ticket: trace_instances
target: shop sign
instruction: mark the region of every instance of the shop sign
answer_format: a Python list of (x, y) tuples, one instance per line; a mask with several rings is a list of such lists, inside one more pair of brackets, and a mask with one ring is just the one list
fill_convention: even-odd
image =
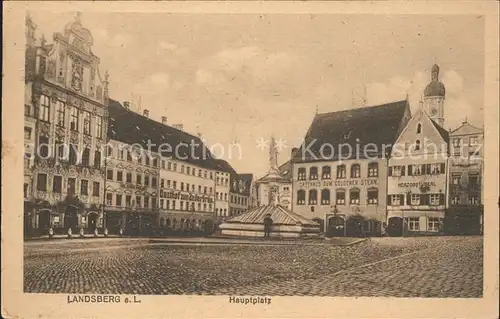
[(333, 181), (329, 180), (319, 181), (313, 181), (299, 182), (298, 185), (299, 188), (326, 188), (335, 186), (335, 187), (358, 186), (367, 186), (374, 185), (372, 186), (378, 185), (378, 179), (354, 179), (346, 180), (339, 180)]
[(173, 199), (198, 202), (209, 203), (213, 203), (213, 198), (208, 196), (201, 196), (196, 194), (192, 194), (173, 191), (165, 191), (161, 190), (160, 193), (160, 198)]
[(421, 181), (417, 182), (404, 182), (398, 183), (398, 187), (405, 188), (419, 188), (423, 186), (427, 186), (431, 187), (432, 186), (436, 186), (436, 184), (434, 181), (428, 182)]

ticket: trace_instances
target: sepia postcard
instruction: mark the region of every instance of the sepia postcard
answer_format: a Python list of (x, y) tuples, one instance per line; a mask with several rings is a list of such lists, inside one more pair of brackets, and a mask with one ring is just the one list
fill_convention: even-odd
[(498, 318), (499, 132), (499, 4), (492, 1), (462, 2), (293, 2), (213, 1), (189, 2), (105, 1), (101, 2), (13, 1), (4, 5), (2, 129), (2, 317), (11, 318)]

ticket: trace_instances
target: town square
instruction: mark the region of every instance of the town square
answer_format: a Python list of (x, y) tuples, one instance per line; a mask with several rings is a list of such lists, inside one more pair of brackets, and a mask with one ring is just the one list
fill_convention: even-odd
[[(313, 15), (246, 15), (241, 20), (232, 15), (207, 16), (202, 19), (180, 14), (69, 12), (48, 15), (34, 10), (25, 15), (24, 192), (23, 233), (24, 243), (23, 288), (26, 293), (172, 295), (289, 296), (479, 298), (483, 296), (483, 237), (487, 212), (484, 208), (484, 146), (483, 27), (481, 17), (413, 18), (398, 16), (373, 17)], [(388, 44), (375, 40), (375, 35), (392, 39)], [(468, 26), (467, 38), (456, 29)]]
[(393, 238), (378, 238), (346, 246), (323, 243), (231, 241), (171, 239), (167, 240), (127, 239), (103, 239), (63, 240), (26, 243), (24, 255), (24, 291), (32, 293), (155, 295), (184, 294), (194, 295), (299, 296), (389, 297), (476, 298), (482, 297), (483, 277), (483, 245), (481, 237), (456, 237)]

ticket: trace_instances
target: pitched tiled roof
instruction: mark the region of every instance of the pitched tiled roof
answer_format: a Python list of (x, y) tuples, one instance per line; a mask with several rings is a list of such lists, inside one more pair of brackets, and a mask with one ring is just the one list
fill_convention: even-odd
[(445, 142), (449, 143), (449, 132), (438, 124), (434, 120), (430, 119), (433, 124), (438, 131), (441, 136)]
[(183, 161), (209, 169), (216, 169), (217, 165), (216, 161), (208, 149), (199, 138), (188, 133), (158, 122), (136, 113), (125, 108), (117, 101), (110, 99), (108, 109), (109, 113), (108, 130), (108, 138), (128, 144), (137, 144), (147, 149), (148, 141), (151, 141), (151, 151), (159, 153), (164, 157), (177, 159)]
[[(360, 156), (363, 156), (363, 146), (372, 143), (377, 146), (377, 151), (371, 151), (376, 147), (366, 148), (370, 152), (369, 156), (381, 155), (385, 145), (385, 150), (388, 155), (392, 146), (409, 119), (409, 103), (404, 100), (385, 104), (316, 115), (305, 137), (303, 144), (292, 159), (293, 162), (303, 162), (321, 160), (338, 160), (341, 152), (344, 160), (349, 150), (348, 144), (354, 152), (350, 152), (351, 158), (356, 156), (356, 148), (359, 144)], [(347, 145), (340, 149), (339, 145)], [(333, 148), (333, 154), (329, 153)]]
[(230, 219), (225, 222), (231, 224), (235, 223), (258, 224), (263, 224), (265, 216), (269, 213), (274, 225), (300, 225), (319, 226), (319, 224), (313, 221), (293, 212), (282, 206), (278, 205), (271, 205), (262, 206), (251, 210), (245, 213)]

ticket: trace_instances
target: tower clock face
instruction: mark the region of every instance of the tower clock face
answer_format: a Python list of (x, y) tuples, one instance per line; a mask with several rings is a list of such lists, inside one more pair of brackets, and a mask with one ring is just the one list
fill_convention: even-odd
[(431, 115), (437, 115), (438, 111), (437, 113), (437, 109), (433, 108), (431, 111)]

